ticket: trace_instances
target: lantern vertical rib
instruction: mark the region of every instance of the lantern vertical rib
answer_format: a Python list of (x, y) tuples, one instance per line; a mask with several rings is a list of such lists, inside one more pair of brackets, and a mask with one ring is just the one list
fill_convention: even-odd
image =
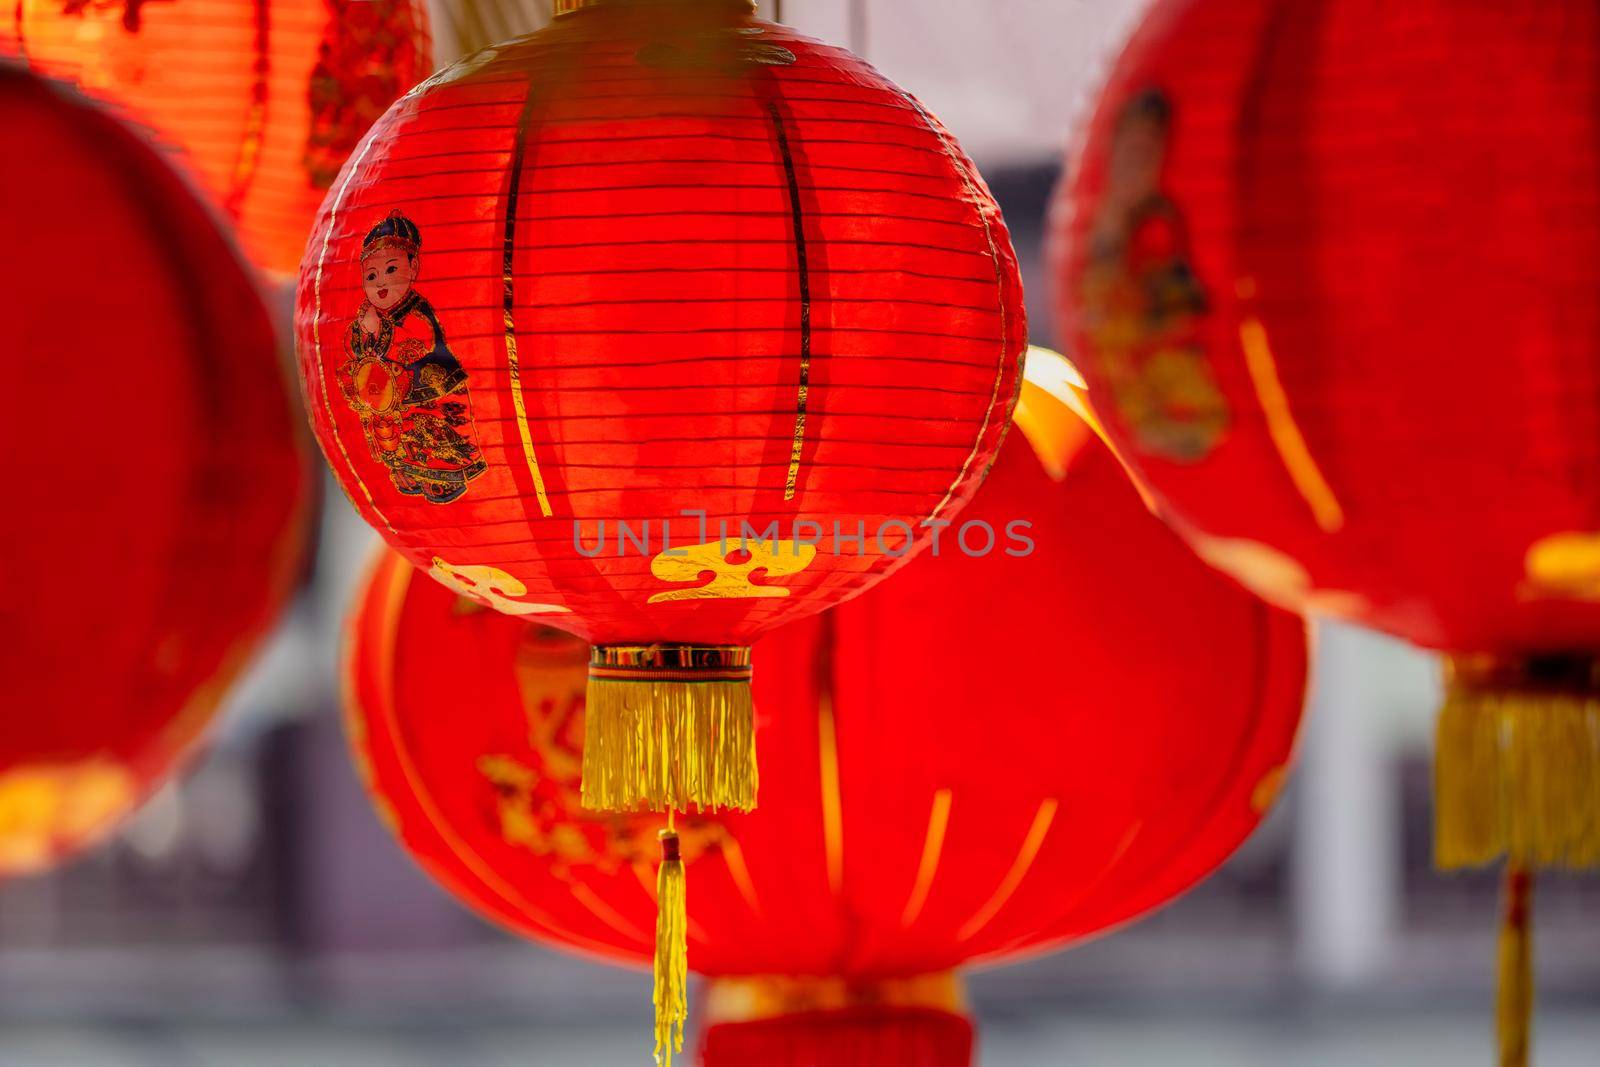
[(782, 114), (776, 101), (768, 101), (767, 107), (783, 163), (791, 211), (799, 307), (799, 378), (796, 415), (791, 456), (785, 483), (784, 500), (789, 501), (795, 496), (804, 445), (811, 372), (812, 318), (811, 284), (807, 254), (804, 213), (793, 154)]
[(531, 434), (523, 391), (515, 315), (515, 257), (518, 207), (529, 134), (538, 91), (535, 80), (530, 76), (528, 88), (514, 130), (513, 154), (507, 177), (502, 264), (504, 345), (510, 393), (520, 441), (540, 512), (547, 518), (553, 514)]

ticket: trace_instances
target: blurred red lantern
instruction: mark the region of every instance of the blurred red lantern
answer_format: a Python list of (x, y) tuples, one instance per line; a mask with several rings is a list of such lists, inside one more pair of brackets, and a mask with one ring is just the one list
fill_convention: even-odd
[(855, 57), (754, 18), (747, 0), (598, 0), (568, 3), (550, 27), (452, 66), (390, 110), (349, 164), (328, 202), (309, 248), (299, 291), (299, 347), (314, 427), (335, 472), (361, 512), (410, 561), (462, 593), (514, 616), (539, 617), (592, 642), (584, 800), (600, 810), (754, 807), (756, 774), (749, 691), (750, 644), (764, 632), (856, 594), (892, 571), (960, 510), (988, 469), (1017, 393), (1026, 329), (1015, 260), (997, 206), (953, 139), (917, 102)]
[(248, 254), (263, 268), (286, 275), (298, 267), (318, 205), (349, 152), (386, 107), (431, 70), (426, 5), (409, 0), (16, 0), (15, 11), (0, 22), (0, 53), (13, 53), (39, 72), (71, 80), (91, 94), (114, 103), (169, 144), (212, 198), (230, 214)]
[[(966, 1064), (972, 1039), (951, 969), (1061, 946), (1111, 928), (1169, 900), (1216, 867), (1257, 824), (1282, 782), (1304, 696), (1305, 650), (1301, 622), (1256, 600), (1198, 562), (1142, 505), (1113, 458), (1095, 443), (1055, 482), (1024, 441), (1013, 438), (967, 515), (1005, 537), (1011, 519), (1031, 520), (1032, 555), (967, 558), (956, 531), (894, 581), (821, 617), (774, 633), (756, 651), (765, 797), (760, 812), (680, 819), (683, 860), (695, 877), (686, 920), (692, 967), (709, 977), (707, 1064), (834, 1062), (849, 1049), (870, 1063)], [(351, 621), (349, 731), (377, 805), (408, 848), (435, 877), (484, 914), (539, 939), (624, 962), (649, 958), (655, 818), (585, 813), (579, 802), (583, 645), (571, 637), (474, 608), (386, 555)], [(440, 649), (448, 649), (452, 670), (438, 671)]]
[(245, 268), (196, 196), (149, 145), (74, 92), (0, 65), (1, 208), (7, 253), (0, 261), (0, 286), (7, 295), (6, 373), (15, 396), (10, 469), (21, 496), (5, 521), (6, 598), (0, 602), (0, 653), (9, 713), (0, 736), (0, 876), (43, 869), (103, 837), (184, 756), (285, 599), (301, 547), (306, 500), (305, 457), (292, 419), (274, 331)]
[(1600, 859), (1600, 526), (1600, 300), (1596, 300), (1600, 238), (1600, 10), (1591, 4), (1290, 3), (1285, 0), (1185, 0), (1158, 4), (1112, 74), (1058, 213), (1057, 304), (1108, 432), (1200, 553), (1281, 602), (1328, 611), (1451, 654), (1453, 670), (1438, 752), (1438, 859), (1444, 867), (1487, 863), (1591, 865)]

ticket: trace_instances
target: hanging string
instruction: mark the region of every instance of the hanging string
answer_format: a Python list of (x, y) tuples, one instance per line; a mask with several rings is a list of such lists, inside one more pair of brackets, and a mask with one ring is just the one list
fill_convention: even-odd
[(862, 58), (866, 58), (869, 41), (867, 0), (851, 0), (849, 38), (851, 51)]
[(1533, 951), (1532, 940), (1533, 876), (1525, 863), (1515, 859), (1507, 863), (1504, 875), (1502, 908), (1503, 915), (1500, 935), (1497, 1028), (1500, 1067), (1529, 1067), (1533, 1002)]

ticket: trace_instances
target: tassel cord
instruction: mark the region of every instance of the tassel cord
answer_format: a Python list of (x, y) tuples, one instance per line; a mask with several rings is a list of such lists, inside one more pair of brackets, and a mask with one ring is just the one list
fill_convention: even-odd
[(660, 1067), (672, 1067), (674, 1055), (682, 1052), (687, 1011), (687, 938), (686, 883), (674, 813), (669, 809), (667, 829), (660, 833), (662, 856), (657, 885), (658, 908), (654, 970), (655, 1062)]
[(1533, 875), (1527, 866), (1519, 862), (1512, 862), (1506, 866), (1503, 884), (1503, 914), (1500, 934), (1497, 1021), (1500, 1067), (1529, 1067), (1534, 988), (1532, 931)]

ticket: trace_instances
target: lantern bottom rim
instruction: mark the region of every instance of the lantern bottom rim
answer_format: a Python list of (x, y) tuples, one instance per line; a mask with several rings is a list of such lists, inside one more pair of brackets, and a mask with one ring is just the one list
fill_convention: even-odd
[(845, 1010), (862, 1007), (933, 1010), (962, 1015), (969, 1013), (964, 984), (957, 972), (948, 970), (903, 978), (864, 980), (834, 975), (755, 975), (712, 978), (705, 991), (703, 1013), (706, 1026)]
[(752, 651), (748, 646), (657, 643), (648, 645), (636, 644), (597, 645), (591, 650), (589, 678), (625, 683), (633, 682), (677, 681), (691, 684), (712, 681), (749, 681), (753, 674)]

